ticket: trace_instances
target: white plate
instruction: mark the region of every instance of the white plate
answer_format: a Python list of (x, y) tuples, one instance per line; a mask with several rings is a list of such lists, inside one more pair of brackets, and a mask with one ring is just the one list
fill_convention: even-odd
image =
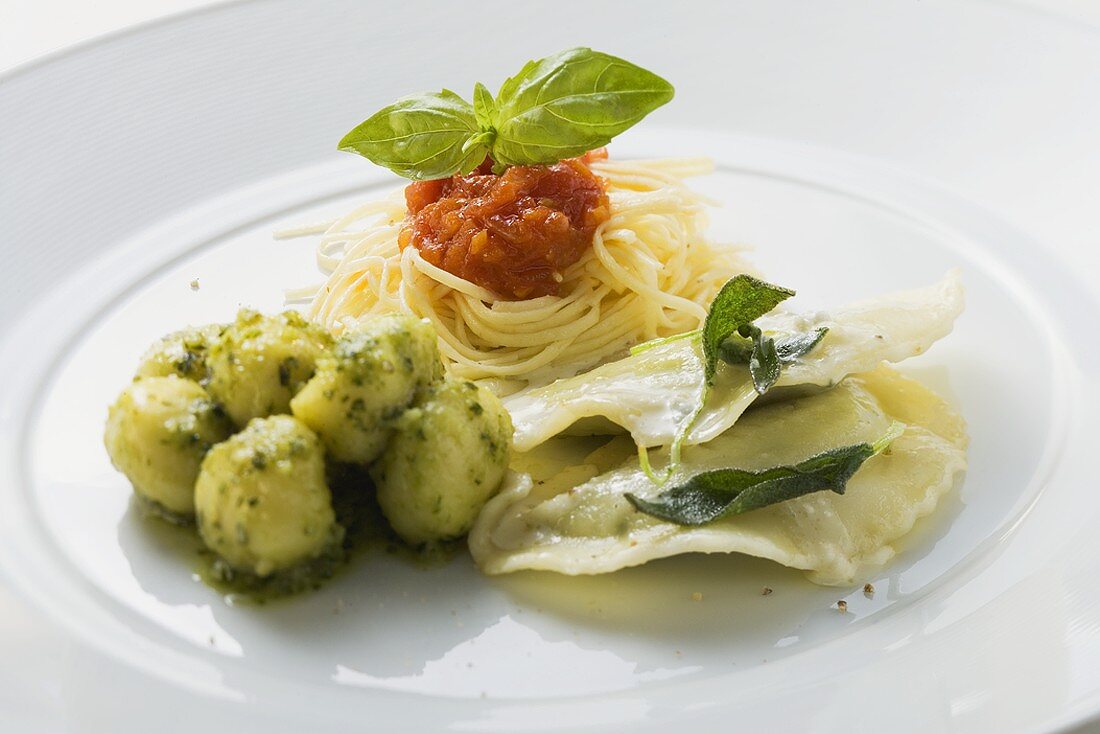
[[(544, 6), (481, 2), (477, 8), (413, 2), (368, 8), (354, 0), (238, 4), (147, 27), (37, 64), (0, 80), (0, 303), (7, 327), (0, 337), (0, 715), (23, 731), (178, 731), (239, 726), (285, 732), (370, 726), (385, 731), (666, 731), (670, 725), (716, 729), (960, 731), (1048, 730), (1088, 717), (1100, 709), (1100, 495), (1091, 461), (1099, 439), (1095, 198), (1100, 191), (1099, 35), (1061, 20), (998, 4), (947, 2), (647, 4), (627, 14), (593, 3), (560, 3), (562, 22)], [(485, 579), (466, 558), (425, 569), (384, 553), (366, 555), (317, 594), (262, 608), (230, 606), (191, 576), (194, 547), (134, 512), (125, 483), (109, 466), (100, 443), (103, 414), (148, 340), (184, 323), (227, 319), (240, 303), (277, 310), (282, 288), (316, 280), (309, 243), (271, 242), (271, 229), (324, 216), (396, 183), (367, 162), (332, 151), (339, 136), (378, 106), (406, 91), (498, 81), (526, 58), (579, 43), (620, 53), (668, 76), (678, 99), (613, 146), (614, 156), (711, 155), (719, 170), (697, 186), (725, 202), (712, 224), (718, 238), (755, 245), (760, 267), (811, 307), (929, 282), (951, 266), (963, 267), (970, 304), (954, 335), (908, 369), (950, 395), (970, 421), (973, 443), (966, 481), (874, 579), (875, 593), (812, 586), (795, 572), (744, 557), (684, 557), (604, 577), (573, 579), (537, 574)]]

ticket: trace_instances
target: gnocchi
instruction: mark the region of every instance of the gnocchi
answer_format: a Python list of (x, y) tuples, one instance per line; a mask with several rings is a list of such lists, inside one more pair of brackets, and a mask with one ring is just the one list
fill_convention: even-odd
[(137, 495), (175, 516), (188, 519), (194, 512), (194, 486), (204, 456), (209, 448), (230, 435), (231, 425), (207, 394), (196, 382), (172, 376), (140, 377), (123, 391), (109, 410), (104, 439), (111, 461), (130, 481)]
[(318, 433), (330, 456), (340, 461), (368, 463), (376, 459), (384, 450), (397, 420), (411, 403), (419, 390), (438, 378), (442, 369), (434, 332), (428, 324), (411, 316), (395, 314), (381, 317), (348, 329), (325, 355), (318, 360), (316, 373), (290, 404), (293, 414)]
[(508, 464), (512, 429), (510, 417), (496, 396), (486, 389), (467, 381), (449, 379), (427, 391), (412, 409), (402, 417), (389, 448), (371, 470), (382, 511), (397, 534), (411, 544), (461, 537), (468, 531), (484, 505), (498, 490)]
[(252, 420), (245, 429), (211, 449), (203, 461), (195, 487), (195, 506), (199, 530), (204, 542), (233, 568), (263, 577), (317, 557), (341, 541), (343, 532), (335, 520), (330, 491), (325, 478), (324, 454), (319, 440), (310, 429), (291, 416), (278, 415)]
[(253, 310), (241, 310), (235, 321), (227, 326), (210, 348), (206, 360), (209, 376), (207, 389), (234, 422), (242, 427), (255, 418), (288, 412), (291, 399), (313, 375), (316, 361), (332, 341), (326, 331), (308, 322), (297, 312), (289, 311), (273, 316), (265, 316)]

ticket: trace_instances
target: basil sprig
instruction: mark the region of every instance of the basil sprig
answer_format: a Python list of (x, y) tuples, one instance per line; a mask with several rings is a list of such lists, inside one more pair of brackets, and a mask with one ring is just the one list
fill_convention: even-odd
[(790, 466), (780, 466), (758, 471), (729, 468), (716, 469), (695, 475), (682, 484), (660, 493), (652, 502), (630, 493), (625, 494), (626, 499), (639, 511), (669, 522), (689, 526), (698, 526), (815, 492), (828, 490), (844, 495), (847, 483), (866, 460), (886, 449), (904, 431), (901, 423), (894, 423), (881, 438), (873, 443), (862, 443), (829, 450)]
[(586, 48), (575, 48), (529, 63), (504, 83), (495, 98), (483, 84), (474, 85), (473, 105), (449, 90), (407, 96), (379, 111), (348, 133), (339, 143), (338, 149), (357, 153), (409, 179), (435, 179), (472, 171), (489, 155), (498, 166), (546, 164), (579, 155), (603, 145), (673, 98), (674, 88), (661, 77), (622, 59)]

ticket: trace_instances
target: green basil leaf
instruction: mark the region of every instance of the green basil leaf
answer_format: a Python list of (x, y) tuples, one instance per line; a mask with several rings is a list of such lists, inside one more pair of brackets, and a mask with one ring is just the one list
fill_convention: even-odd
[(529, 61), (521, 71), (503, 84), (496, 98), (496, 137), (490, 153), (496, 162), (506, 165), (549, 164), (605, 145), (616, 135), (628, 129), (654, 110), (672, 99), (674, 92), (672, 85), (657, 75), (622, 59), (586, 48), (575, 48), (535, 61)]
[(819, 491), (829, 490), (842, 495), (850, 479), (866, 460), (884, 450), (903, 430), (901, 424), (894, 423), (882, 438), (873, 443), (863, 443), (829, 450), (791, 466), (781, 466), (755, 472), (734, 468), (717, 469), (695, 475), (682, 484), (661, 493), (652, 502), (628, 493), (624, 497), (639, 511), (679, 525), (698, 526)]
[(760, 329), (754, 326), (752, 330), (753, 349), (749, 361), (749, 370), (756, 392), (761, 395), (768, 391), (779, 380), (781, 369), (781, 362), (777, 352), (776, 343), (772, 338), (764, 336)]
[(482, 83), (478, 82), (474, 86), (473, 106), (477, 123), (482, 130), (487, 131), (495, 131), (496, 119), (496, 103), (492, 94)]
[(818, 345), (828, 332), (828, 327), (821, 327), (811, 332), (789, 336), (775, 341), (775, 347), (778, 358), (784, 364), (790, 363), (805, 355)]
[(401, 176), (416, 180), (445, 178), (456, 173), (468, 173), (483, 161), (489, 150), (488, 140), (482, 139), (471, 145), (466, 144), (481, 132), (473, 106), (450, 90), (407, 96), (379, 111), (348, 133), (339, 143), (338, 149), (357, 153)]
[(727, 282), (716, 296), (711, 305), (702, 329), (702, 342), (706, 380), (708, 384), (712, 383), (716, 372), (720, 345), (740, 329), (749, 327), (753, 321), (774, 309), (780, 303), (796, 293), (792, 290), (770, 284), (745, 274), (735, 277)]

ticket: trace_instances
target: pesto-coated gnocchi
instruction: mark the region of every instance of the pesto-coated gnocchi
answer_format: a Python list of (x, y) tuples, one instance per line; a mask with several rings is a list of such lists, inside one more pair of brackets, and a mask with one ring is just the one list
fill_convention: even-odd
[(416, 543), (460, 537), (468, 531), (485, 503), (497, 492), (507, 467), (513, 428), (510, 417), (494, 394), (471, 382), (448, 379), (423, 393), (415, 406), (405, 413), (387, 450), (371, 469), (381, 509), (397, 534), (409, 543)]
[(139, 496), (180, 517), (190, 517), (194, 511), (194, 486), (204, 456), (209, 448), (231, 435), (231, 425), (207, 394), (197, 383), (173, 376), (139, 378), (123, 391), (109, 410), (105, 431), (105, 445), (114, 466), (127, 476)]
[(224, 326), (217, 324), (212, 324), (204, 326), (188, 328), (169, 334), (156, 342), (144, 353), (135, 377), (158, 377), (174, 375), (198, 382), (204, 381), (207, 376), (206, 356), (210, 347), (217, 339)]
[(376, 459), (384, 450), (397, 420), (413, 400), (417, 391), (439, 378), (442, 368), (434, 332), (427, 323), (409, 315), (394, 314), (380, 317), (346, 330), (327, 353), (318, 360), (316, 373), (290, 403), (293, 414), (317, 432), (331, 457), (341, 461), (367, 463)]
[(317, 436), (297, 419), (286, 415), (252, 419), (244, 430), (212, 448), (203, 461), (195, 488), (195, 505), (199, 531), (206, 545), (235, 569), (264, 577), (318, 557), (339, 543), (344, 532), (335, 520), (330, 491), (326, 482), (323, 450)]
[(297, 312), (289, 311), (273, 316), (265, 316), (255, 311), (242, 309), (234, 322), (228, 325), (209, 349), (206, 362), (209, 374), (208, 391), (238, 426), (243, 426), (254, 418), (289, 412), (290, 400), (313, 375), (317, 359), (331, 343), (331, 338), (326, 331), (308, 322)]

